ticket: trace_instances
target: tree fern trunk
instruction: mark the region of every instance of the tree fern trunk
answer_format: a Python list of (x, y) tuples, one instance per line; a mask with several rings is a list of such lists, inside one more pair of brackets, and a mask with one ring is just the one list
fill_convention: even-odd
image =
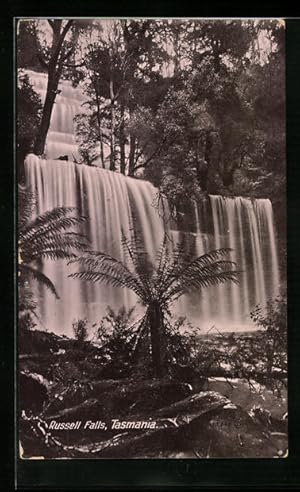
[(163, 316), (161, 308), (159, 303), (154, 302), (148, 307), (149, 315), (150, 331), (151, 341), (152, 359), (154, 376), (159, 378), (163, 377), (164, 373), (164, 344), (163, 321)]

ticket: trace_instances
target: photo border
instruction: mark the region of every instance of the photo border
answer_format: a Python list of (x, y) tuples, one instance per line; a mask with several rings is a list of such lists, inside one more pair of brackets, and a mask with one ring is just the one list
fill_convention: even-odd
[[(299, 235), (298, 224), (300, 174), (300, 148), (299, 144), (300, 110), (299, 90), (300, 70), (299, 56), (300, 50), (300, 20), (286, 18), (287, 116), (287, 180), (288, 200), (287, 204), (288, 282), (288, 330), (289, 352), (289, 456), (285, 459), (211, 459), (207, 460), (169, 459), (147, 460), (142, 459), (102, 460), (52, 460), (36, 461), (18, 459), (14, 450), (16, 470), (16, 487), (23, 490), (33, 488), (40, 490), (55, 488), (75, 490), (110, 489), (114, 488), (131, 489), (160, 489), (204, 486), (209, 487), (262, 487), (266, 486), (279, 487), (300, 485), (300, 401), (299, 386), (300, 364), (300, 332), (297, 326), (300, 317), (299, 302), (297, 292), (300, 277), (299, 258)], [(16, 294), (11, 277), (11, 270), (15, 272), (16, 262), (15, 231), (15, 203), (12, 198), (15, 194), (16, 184), (13, 171), (9, 165), (11, 161), (11, 153), (6, 141), (7, 159), (4, 158), (1, 170), (1, 195), (4, 203), (2, 220), (3, 227), (11, 233), (3, 235), (1, 246), (5, 256), (6, 268), (4, 275), (6, 286), (2, 303), (4, 307), (2, 316), (6, 330), (3, 357), (4, 363), (4, 377), (12, 370), (14, 382), (16, 378), (15, 362), (16, 340), (13, 333)], [(146, 9), (147, 13), (134, 11), (124, 4), (115, 17), (125, 16), (148, 17), (150, 8)], [(13, 149), (14, 120), (11, 116), (6, 126)], [(9, 72), (4, 81), (8, 94), (12, 95), (13, 75)], [(193, 17), (191, 13), (182, 13), (182, 5), (175, 15), (165, 11), (167, 17)], [(11, 64), (11, 53), (8, 48), (4, 56), (4, 66), (10, 72)], [(2, 105), (4, 115), (12, 115), (12, 99), (6, 102), (8, 113)], [(9, 420), (13, 414), (15, 418), (14, 406), (10, 402), (7, 407)], [(6, 34), (4, 45), (13, 44), (13, 34)], [(12, 438), (12, 430), (9, 426), (8, 443), (14, 442), (13, 449), (16, 445), (16, 440)], [(87, 8), (87, 17), (97, 17), (94, 12)], [(18, 1), (19, 11), (30, 10)], [(34, 17), (40, 17), (40, 8), (36, 8)], [(209, 15), (198, 14), (199, 17), (214, 17), (212, 11)], [(22, 12), (16, 12), (17, 17), (27, 16)], [(68, 17), (58, 12), (56, 16)], [(85, 6), (81, 4), (80, 9), (85, 11)], [(1, 31), (7, 33), (7, 26)], [(11, 468), (6, 467), (6, 471), (10, 472)], [(44, 12), (41, 16), (48, 17)], [(157, 17), (165, 16), (160, 13)]]

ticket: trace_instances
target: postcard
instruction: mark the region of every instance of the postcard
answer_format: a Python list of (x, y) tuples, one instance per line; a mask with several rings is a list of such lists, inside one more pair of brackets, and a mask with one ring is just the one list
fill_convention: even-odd
[(288, 456), (287, 371), (285, 83), (285, 22), (277, 19), (19, 18), (16, 22), (16, 142), (18, 225), (18, 373), (17, 377), (19, 458), (25, 459), (137, 459), (284, 458)]

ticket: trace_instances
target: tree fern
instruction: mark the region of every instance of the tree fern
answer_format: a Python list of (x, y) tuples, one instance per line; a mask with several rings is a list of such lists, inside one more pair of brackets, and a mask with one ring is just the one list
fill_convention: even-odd
[(58, 298), (58, 294), (54, 285), (50, 279), (37, 268), (36, 264), (45, 259), (52, 260), (75, 258), (77, 252), (81, 252), (86, 250), (88, 246), (88, 242), (86, 236), (76, 231), (70, 231), (70, 228), (76, 228), (86, 221), (86, 217), (78, 216), (76, 208), (72, 207), (57, 207), (44, 213), (32, 218), (36, 205), (36, 197), (32, 192), (24, 187), (19, 186), (18, 203), (19, 207), (18, 216), (18, 242), (19, 264), (19, 281), (21, 282), (27, 279), (33, 279), (44, 285), (47, 288)]
[(26, 276), (26, 278), (35, 280), (42, 284), (46, 287), (54, 294), (57, 299), (59, 299), (59, 296), (54, 285), (50, 279), (40, 271), (37, 269), (26, 264), (21, 263), (19, 266), (19, 270), (20, 274)]
[(151, 336), (151, 348), (155, 375), (159, 377), (163, 374), (164, 320), (164, 313), (168, 311), (168, 306), (174, 301), (184, 294), (222, 283), (229, 282), (237, 283), (239, 272), (235, 268), (235, 263), (229, 260), (221, 259), (229, 254), (231, 250), (226, 248), (216, 249), (194, 259), (190, 248), (188, 248), (185, 239), (176, 244), (172, 252), (166, 235), (165, 236), (156, 256), (157, 267), (153, 265), (147, 254), (140, 238), (127, 239), (123, 234), (122, 244), (125, 256), (130, 267), (126, 266), (123, 262), (105, 253), (91, 251), (83, 255), (71, 259), (68, 263), (75, 263), (80, 267), (79, 271), (69, 275), (70, 277), (88, 281), (103, 283), (115, 287), (127, 288), (133, 291), (147, 308), (142, 325), (142, 333), (147, 326)]

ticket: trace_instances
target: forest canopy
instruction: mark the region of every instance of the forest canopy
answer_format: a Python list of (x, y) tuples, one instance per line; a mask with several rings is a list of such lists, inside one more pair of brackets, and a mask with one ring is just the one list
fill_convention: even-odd
[[(76, 118), (76, 138), (79, 145), (80, 163), (96, 165), (134, 177), (150, 180), (171, 203), (185, 205), (190, 199), (198, 199), (207, 193), (271, 198), (273, 202), (284, 201), (285, 185), (285, 118), (284, 23), (276, 20), (126, 20), (37, 20), (19, 20), (17, 58), (19, 77), (17, 93), (19, 109), (18, 132), (18, 150), (21, 161), (31, 149), (38, 155), (43, 155), (53, 107), (61, 80), (71, 80), (75, 87), (79, 84), (85, 98), (84, 110)], [(47, 73), (48, 79), (47, 93), (43, 108), (26, 75), (28, 69)]]

